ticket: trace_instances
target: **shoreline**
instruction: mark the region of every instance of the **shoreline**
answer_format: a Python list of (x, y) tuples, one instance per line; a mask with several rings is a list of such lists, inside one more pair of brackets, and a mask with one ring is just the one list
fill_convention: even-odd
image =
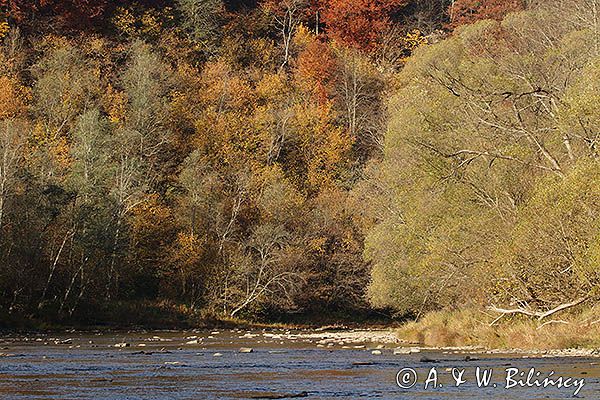
[[(17, 341), (30, 341), (31, 336), (63, 335), (74, 334), (80, 335), (93, 334), (115, 334), (126, 333), (130, 335), (142, 333), (203, 333), (216, 329), (245, 334), (239, 338), (263, 337), (287, 343), (309, 342), (324, 350), (367, 350), (391, 352), (395, 355), (413, 355), (421, 353), (432, 353), (448, 355), (463, 355), (467, 356), (478, 355), (482, 357), (497, 356), (509, 356), (513, 358), (567, 358), (571, 357), (600, 358), (600, 349), (590, 347), (553, 349), (491, 348), (483, 346), (428, 346), (402, 339), (398, 335), (398, 329), (377, 327), (350, 328), (342, 326), (305, 327), (264, 324), (254, 324), (246, 322), (233, 327), (210, 327), (163, 329), (137, 327), (133, 328), (97, 327), (87, 327), (83, 329), (69, 328), (48, 330), (10, 331), (0, 331), (0, 342), (10, 338)], [(476, 357), (469, 359), (475, 361)]]

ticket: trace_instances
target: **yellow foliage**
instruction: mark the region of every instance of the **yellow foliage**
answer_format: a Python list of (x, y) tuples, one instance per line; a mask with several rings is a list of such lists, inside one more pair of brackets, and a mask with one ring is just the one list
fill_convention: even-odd
[(135, 26), (136, 22), (136, 19), (132, 12), (128, 9), (123, 7), (118, 7), (112, 20), (113, 23), (118, 30), (125, 34), (130, 35), (135, 34), (136, 30)]
[(122, 121), (125, 117), (127, 102), (127, 98), (125, 92), (116, 91), (110, 84), (107, 89), (107, 93), (106, 100), (108, 116), (110, 122), (115, 123)]
[(305, 47), (314, 41), (316, 37), (305, 25), (301, 24), (296, 29), (295, 34), (293, 40), (294, 44), (300, 47)]
[(192, 233), (184, 232), (178, 232), (177, 237), (174, 256), (176, 260), (184, 266), (189, 266), (195, 264), (200, 261), (202, 254), (202, 244), (198, 237)]
[(69, 168), (72, 162), (70, 147), (68, 142), (64, 137), (60, 137), (51, 145), (50, 151), (52, 155), (58, 166), (65, 169)]
[(35, 124), (32, 131), (32, 139), (34, 143), (38, 145), (42, 145), (46, 144), (49, 140), (49, 135), (41, 121), (39, 121), (35, 123)]
[(319, 237), (313, 239), (309, 241), (308, 246), (308, 250), (319, 253), (323, 253), (325, 252), (324, 248), (327, 241), (327, 237)]
[(278, 51), (273, 41), (262, 38), (258, 38), (249, 41), (249, 46), (252, 51), (252, 55), (256, 60), (256, 64), (261, 67), (271, 64), (277, 57)]
[(0, 24), (0, 39), (2, 39), (7, 35), (10, 30), (10, 27), (7, 21), (1, 21)]
[[(403, 47), (407, 52), (410, 56), (420, 46), (428, 44), (428, 39), (423, 35), (421, 31), (417, 29), (413, 29), (413, 30), (407, 33), (402, 39)], [(406, 61), (409, 57), (405, 57), (402, 61)]]
[(156, 10), (151, 9), (147, 11), (142, 15), (141, 20), (141, 26), (142, 24), (141, 30), (144, 34), (151, 35), (157, 35), (160, 33), (162, 26), (161, 27), (160, 17)]
[(257, 84), (256, 89), (257, 94), (266, 100), (270, 102), (276, 103), (278, 99), (284, 96), (287, 92), (286, 88), (286, 84), (285, 77), (280, 74), (265, 74), (261, 81)]
[(136, 16), (131, 9), (123, 7), (118, 7), (112, 20), (113, 25), (122, 33), (129, 36), (145, 35), (148, 36), (157, 36), (163, 31), (164, 25), (174, 19), (173, 10), (171, 7), (166, 7), (160, 11), (156, 9), (148, 9), (140, 16)]

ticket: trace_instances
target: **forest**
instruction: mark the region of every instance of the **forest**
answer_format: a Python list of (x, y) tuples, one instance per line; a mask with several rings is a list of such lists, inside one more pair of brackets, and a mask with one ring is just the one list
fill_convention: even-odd
[(485, 309), (491, 319), (520, 315), (541, 320), (561, 311), (594, 303), (600, 296), (600, 18), (599, 0), (126, 0), (0, 0), (0, 323), (9, 325), (19, 320), (88, 324), (141, 324), (166, 315), (194, 322), (209, 318), (271, 321), (381, 318), (417, 320), (439, 310)]

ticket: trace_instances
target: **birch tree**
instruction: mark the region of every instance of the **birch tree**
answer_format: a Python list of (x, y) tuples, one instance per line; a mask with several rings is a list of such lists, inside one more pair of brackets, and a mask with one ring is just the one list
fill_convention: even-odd
[(15, 186), (23, 157), (24, 146), (28, 133), (23, 123), (16, 120), (2, 120), (0, 123), (0, 230), (2, 229), (3, 219), (9, 199)]

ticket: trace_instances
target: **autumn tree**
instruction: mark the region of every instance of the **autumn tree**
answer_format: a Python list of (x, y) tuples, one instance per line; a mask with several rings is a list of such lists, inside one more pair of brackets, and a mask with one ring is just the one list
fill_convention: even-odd
[[(48, 320), (85, 323), (111, 316), (120, 321), (126, 308), (139, 304), (164, 307), (195, 319), (201, 314), (227, 318), (289, 317), (290, 313), (335, 311), (339, 316), (368, 309), (365, 299), (369, 265), (362, 257), (366, 222), (372, 227), (386, 218), (371, 219), (363, 214), (375, 201), (365, 196), (359, 205), (353, 192), (370, 160), (383, 157), (388, 80), (423, 43), (429, 27), (417, 33), (411, 29), (440, 24), (428, 21), (437, 0), (409, 4), (403, 0), (364, 0), (354, 4), (336, 0), (269, 0), (237, 3), (218, 0), (146, 0), (117, 2), (110, 0), (0, 0), (0, 303), (2, 310)], [(528, 125), (537, 138), (550, 126), (565, 131), (575, 158), (594, 145), (594, 105), (583, 98), (593, 98), (594, 85), (583, 80), (553, 107), (566, 108), (550, 125)], [(560, 70), (579, 65), (586, 57), (575, 45)], [(515, 97), (508, 100), (527, 108), (527, 120), (535, 107)], [(593, 18), (578, 18), (580, 29), (592, 29)], [(494, 55), (482, 39), (475, 53)], [(563, 174), (568, 174), (569, 164), (557, 155)], [(396, 203), (386, 196), (383, 205), (393, 209)], [(555, 141), (550, 141), (547, 152), (556, 154)], [(582, 122), (568, 133), (565, 125)], [(413, 105), (412, 97), (402, 103)]]
[(1, 121), (0, 140), (0, 230), (1, 230), (5, 208), (14, 188), (21, 161), (23, 157), (24, 143), (27, 136), (27, 132), (22, 122), (6, 119)]
[(109, 4), (109, 0), (66, 0), (62, 1), (54, 0), (1, 0), (0, 7), (4, 9), (11, 20), (18, 24), (30, 24), (34, 23), (34, 17), (39, 17), (47, 15), (54, 16), (61, 25), (71, 28), (89, 28), (92, 22), (103, 16)]
[[(488, 20), (464, 28), (454, 37), (419, 50), (400, 75), (400, 88), (390, 105), (391, 116), (383, 163), (377, 167), (369, 190), (372, 196), (383, 196), (383, 201), (373, 203), (373, 225), (366, 240), (367, 256), (373, 263), (371, 299), (376, 306), (390, 306), (400, 312), (419, 316), (428, 310), (473, 304), (514, 310), (513, 304), (532, 315), (576, 302), (598, 282), (596, 272), (588, 267), (595, 256), (595, 239), (584, 226), (594, 225), (596, 209), (585, 187), (596, 180), (597, 158), (588, 133), (561, 122), (574, 116), (591, 122), (598, 111), (586, 102), (580, 102), (581, 82), (595, 75), (593, 31), (555, 13), (553, 7), (544, 6), (527, 11), (509, 15), (500, 23)], [(589, 37), (581, 42), (565, 40), (572, 35)], [(567, 213), (573, 221), (566, 222)]]
[(275, 27), (280, 37), (283, 54), (283, 60), (280, 66), (280, 69), (284, 68), (288, 63), (291, 56), (291, 47), (293, 42), (293, 38), (297, 28), (305, 17), (304, 13), (308, 4), (307, 0), (268, 0), (260, 4), (267, 13), (272, 16)]
[(343, 122), (349, 133), (356, 141), (359, 156), (364, 160), (376, 154), (382, 147), (382, 134), (386, 116), (382, 97), (384, 93), (385, 86), (384, 79), (371, 62), (361, 54), (354, 50), (344, 49), (339, 52), (339, 68), (336, 75), (337, 107)]
[(132, 54), (127, 67), (122, 76), (124, 94), (128, 101), (124, 108), (125, 112), (124, 118), (117, 123), (112, 148), (112, 161), (114, 165), (110, 195), (115, 204), (114, 215), (114, 238), (110, 266), (107, 274), (107, 297), (118, 288), (118, 272), (116, 268), (126, 246), (127, 219), (136, 208), (145, 202), (156, 181), (162, 158), (162, 152), (169, 134), (165, 121), (168, 111), (168, 96), (170, 72), (157, 55), (151, 52), (149, 48), (140, 42), (135, 42), (132, 47)]
[(29, 18), (36, 11), (40, 5), (38, 1), (16, 0), (0, 0), (0, 6), (2, 11), (8, 15), (9, 19), (18, 23), (22, 22), (25, 18)]
[(217, 40), (221, 33), (221, 26), (223, 25), (224, 9), (224, 3), (220, 0), (178, 0), (176, 3), (177, 8), (181, 15), (182, 19), (182, 27), (190, 36), (193, 41), (202, 47), (213, 53), (216, 46)]
[(453, 29), (459, 26), (473, 23), (480, 20), (489, 19), (501, 20), (507, 13), (519, 11), (524, 9), (524, 2), (521, 0), (458, 0), (452, 2), (448, 9), (448, 12), (450, 21), (448, 27)]
[(336, 94), (336, 72), (338, 68), (338, 61), (334, 52), (330, 46), (326, 43), (313, 36), (305, 30), (301, 30), (298, 34), (295, 40), (302, 48), (298, 55), (296, 62), (296, 77), (298, 84), (302, 91), (307, 92), (323, 104), (335, 98)]
[(362, 0), (350, 3), (342, 0), (327, 0), (322, 3), (322, 20), (326, 27), (327, 35), (332, 39), (344, 45), (365, 50), (373, 50), (378, 46), (381, 36), (390, 25), (391, 14), (406, 5), (406, 0)]

